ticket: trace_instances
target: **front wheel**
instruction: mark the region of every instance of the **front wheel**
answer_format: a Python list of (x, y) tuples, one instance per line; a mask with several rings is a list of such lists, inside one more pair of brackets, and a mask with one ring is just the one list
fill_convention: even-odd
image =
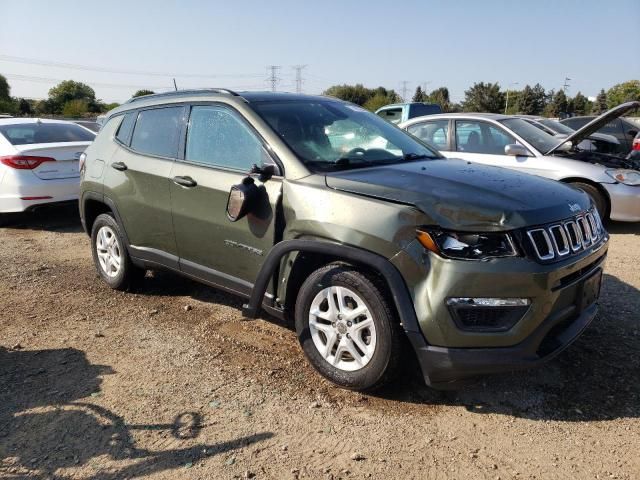
[(572, 182), (572, 185), (582, 190), (589, 195), (597, 209), (598, 213), (600, 217), (603, 221), (607, 218), (608, 212), (608, 204), (607, 200), (601, 192), (597, 188), (592, 185), (586, 183), (576, 182)]
[(350, 266), (338, 265), (328, 265), (313, 272), (301, 286), (296, 302), (295, 317), (296, 331), (302, 348), (308, 360), (319, 373), (337, 385), (354, 390), (372, 390), (381, 387), (391, 379), (398, 365), (401, 352), (402, 331), (393, 311), (381, 290), (369, 278)]
[(124, 291), (134, 289), (144, 276), (145, 271), (137, 267), (132, 263), (125, 246), (124, 238), (117, 222), (110, 214), (101, 214), (95, 220), (92, 227), (91, 239), (93, 259), (97, 270), (101, 277), (111, 288)]

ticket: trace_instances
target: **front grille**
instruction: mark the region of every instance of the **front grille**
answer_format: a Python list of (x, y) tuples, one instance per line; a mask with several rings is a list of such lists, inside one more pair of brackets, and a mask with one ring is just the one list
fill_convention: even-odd
[(534, 253), (538, 260), (545, 261), (559, 260), (571, 255), (581, 252), (602, 240), (605, 235), (605, 231), (596, 209), (563, 221), (528, 230), (527, 236)]

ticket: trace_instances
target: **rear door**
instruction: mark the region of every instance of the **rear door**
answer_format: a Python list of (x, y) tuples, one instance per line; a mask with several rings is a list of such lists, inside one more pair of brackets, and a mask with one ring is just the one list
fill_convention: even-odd
[(114, 201), (127, 235), (134, 256), (162, 263), (174, 268), (178, 268), (177, 250), (172, 224), (169, 175), (177, 154), (180, 135), (184, 121), (185, 108), (182, 104), (142, 109), (128, 113), (124, 118), (117, 132), (115, 141), (121, 145), (108, 161), (105, 176), (105, 195)]
[(281, 194), (282, 180), (277, 176), (263, 183), (254, 178), (262, 193), (258, 207), (254, 212), (236, 222), (231, 222), (226, 215), (226, 206), (231, 187), (242, 182), (254, 164), (259, 166), (274, 162), (260, 136), (238, 112), (226, 105), (214, 103), (191, 104), (188, 122), (179, 157), (171, 172), (171, 192), (173, 220), (181, 268), (184, 272), (225, 288), (244, 294), (249, 293), (267, 253), (276, 240), (275, 219), (276, 205)]

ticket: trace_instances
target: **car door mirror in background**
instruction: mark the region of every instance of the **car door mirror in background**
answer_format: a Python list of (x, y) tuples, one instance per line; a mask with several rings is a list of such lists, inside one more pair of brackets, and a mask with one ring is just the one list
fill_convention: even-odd
[(259, 190), (255, 183), (254, 179), (250, 177), (247, 177), (243, 179), (242, 183), (232, 186), (229, 195), (226, 210), (227, 216), (230, 221), (235, 222), (239, 220), (251, 211), (259, 194)]
[(515, 156), (529, 156), (529, 152), (528, 151), (524, 146), (517, 144), (509, 144), (504, 147), (504, 150), (506, 155)]

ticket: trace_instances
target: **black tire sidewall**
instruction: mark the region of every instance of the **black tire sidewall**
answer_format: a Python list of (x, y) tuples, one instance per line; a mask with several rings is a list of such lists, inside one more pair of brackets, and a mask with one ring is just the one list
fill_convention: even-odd
[[(334, 265), (314, 271), (301, 286), (296, 302), (295, 317), (296, 332), (304, 354), (315, 369), (328, 380), (345, 388), (356, 390), (367, 390), (378, 384), (387, 372), (393, 354), (394, 342), (393, 335), (395, 334), (392, 323), (393, 319), (386, 301), (381, 293), (370, 280), (356, 270), (347, 266)], [(368, 307), (374, 322), (376, 333), (376, 348), (373, 356), (367, 365), (359, 370), (351, 372), (341, 370), (331, 365), (325, 360), (317, 349), (311, 336), (309, 325), (309, 313), (311, 304), (316, 295), (322, 290), (331, 286), (341, 286), (349, 288), (360, 296)]]
[[(127, 252), (123, 236), (116, 220), (110, 214), (102, 214), (97, 217), (92, 226), (91, 241), (92, 254), (95, 266), (100, 276), (111, 288), (119, 290), (125, 290), (129, 287), (132, 267)], [(96, 244), (98, 231), (104, 226), (108, 226), (113, 230), (119, 243), (119, 248), (122, 253), (121, 269), (116, 276), (112, 277), (108, 276), (104, 271), (101, 266), (98, 258)]]
[(591, 185), (579, 182), (575, 182), (571, 184), (584, 191), (592, 200), (599, 214), (603, 221), (607, 218), (608, 212), (608, 204), (607, 200), (599, 190), (595, 187)]

